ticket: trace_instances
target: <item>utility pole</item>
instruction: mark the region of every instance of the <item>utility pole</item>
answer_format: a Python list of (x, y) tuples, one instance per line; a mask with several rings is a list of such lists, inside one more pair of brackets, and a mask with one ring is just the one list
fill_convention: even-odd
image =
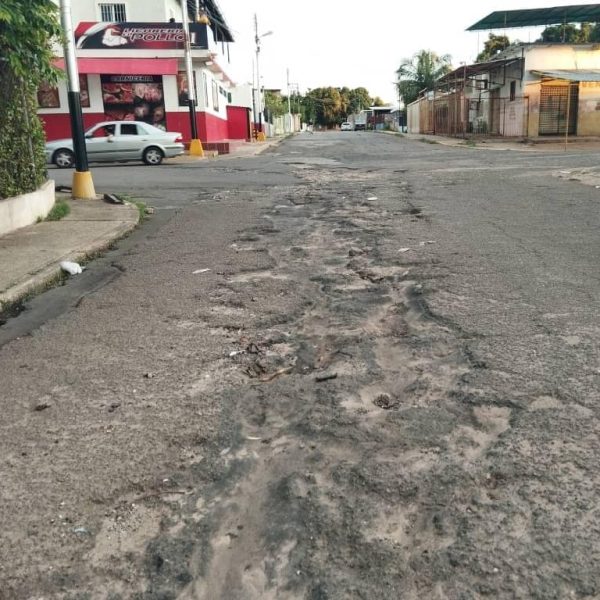
[(196, 116), (196, 104), (194, 78), (192, 62), (189, 28), (189, 17), (188, 13), (187, 0), (181, 0), (182, 20), (182, 24), (184, 36), (184, 52), (188, 90), (188, 100), (190, 119), (191, 138), (189, 152), (190, 156), (204, 156), (202, 145), (198, 135)]
[(91, 174), (89, 170), (87, 152), (84, 130), (80, 93), (79, 76), (75, 51), (75, 45), (71, 9), (71, 0), (60, 0), (61, 22), (64, 34), (64, 46), (65, 62), (68, 78), (68, 98), (74, 154), (75, 154), (75, 169), (72, 182), (72, 198), (77, 199), (95, 199), (96, 195)]
[(259, 65), (260, 43), (260, 38), (258, 34), (258, 23), (257, 16), (256, 12), (254, 16), (255, 32), (256, 56), (257, 91), (257, 104), (258, 114), (259, 132), (262, 133), (262, 97), (261, 93), (260, 70)]
[(259, 132), (257, 137), (258, 141), (264, 141), (266, 136), (263, 131), (262, 121), (263, 113), (263, 108), (261, 88), (259, 60), (260, 48), (260, 42), (261, 38), (272, 35), (273, 31), (269, 31), (263, 34), (259, 35), (258, 30), (258, 25), (257, 14), (255, 13), (254, 17), (255, 33), (256, 55), (256, 64), (257, 86), (257, 102), (259, 125)]
[(293, 133), (294, 128), (292, 122), (293, 121), (292, 116), (291, 108), (290, 85), (290, 73), (289, 68), (286, 69), (287, 79), (287, 97), (288, 109), (290, 128), (290, 133)]

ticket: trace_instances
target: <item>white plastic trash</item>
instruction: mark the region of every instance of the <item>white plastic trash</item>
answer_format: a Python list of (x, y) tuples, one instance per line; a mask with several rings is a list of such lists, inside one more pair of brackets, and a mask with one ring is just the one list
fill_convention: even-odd
[(68, 261), (64, 261), (60, 263), (60, 268), (71, 275), (81, 274), (83, 272), (84, 268), (77, 263)]

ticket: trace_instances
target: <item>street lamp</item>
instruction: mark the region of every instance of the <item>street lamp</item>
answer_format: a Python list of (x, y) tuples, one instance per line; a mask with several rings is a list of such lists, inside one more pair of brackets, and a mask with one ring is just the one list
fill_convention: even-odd
[(189, 18), (188, 13), (187, 0), (181, 0), (182, 20), (182, 24), (184, 36), (184, 51), (187, 81), (188, 83), (188, 100), (190, 119), (191, 138), (189, 152), (190, 156), (203, 156), (204, 154), (201, 142), (198, 135), (196, 116), (196, 105), (194, 79), (194, 75), (193, 71), (189, 30)]
[(273, 31), (269, 31), (259, 35), (258, 30), (258, 22), (256, 13), (254, 17), (255, 23), (255, 32), (256, 54), (257, 89), (257, 97), (258, 95), (257, 103), (259, 123), (259, 134), (263, 138), (259, 141), (264, 141), (264, 134), (262, 130), (262, 98), (260, 86), (260, 71), (259, 64), (260, 44), (260, 40), (263, 38), (273, 34)]
[(79, 77), (75, 49), (75, 45), (71, 11), (71, 0), (60, 0), (61, 22), (64, 34), (64, 46), (65, 62), (68, 78), (68, 99), (74, 152), (75, 156), (75, 169), (72, 182), (72, 197), (78, 199), (95, 199), (96, 195), (91, 174), (89, 170), (81, 103)]

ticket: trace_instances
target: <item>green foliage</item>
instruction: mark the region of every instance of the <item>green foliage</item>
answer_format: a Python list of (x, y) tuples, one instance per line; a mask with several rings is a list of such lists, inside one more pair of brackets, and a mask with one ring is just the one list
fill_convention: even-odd
[(537, 41), (555, 43), (569, 43), (573, 44), (582, 43), (594, 43), (600, 41), (600, 28), (599, 24), (583, 23), (578, 26), (571, 23), (566, 24), (546, 27), (542, 32), (541, 38)]
[(6, 63), (0, 63), (0, 134), (0, 198), (15, 196), (34, 191), (42, 184), (46, 177), (46, 164), (44, 150), (45, 139), (41, 123), (36, 114), (37, 105), (36, 98), (37, 85), (20, 79), (8, 69)]
[(278, 117), (287, 114), (288, 110), (287, 97), (281, 95), (281, 94), (266, 90), (264, 94), (265, 107), (271, 116)]
[(69, 214), (71, 210), (70, 206), (67, 202), (63, 200), (58, 200), (54, 205), (48, 214), (45, 220), (48, 221), (58, 221), (65, 217)]
[(490, 33), (487, 40), (484, 45), (484, 49), (479, 53), (476, 59), (476, 62), (484, 62), (493, 60), (496, 55), (509, 47), (511, 43), (508, 37), (504, 35), (497, 35)]
[(400, 97), (406, 106), (416, 100), (422, 90), (431, 89), (434, 87), (436, 81), (451, 70), (451, 57), (447, 55), (440, 56), (433, 52), (428, 50), (422, 50), (410, 58), (404, 59), (396, 72), (397, 76), (397, 80), (396, 84)]
[(61, 37), (57, 6), (50, 0), (3, 0), (0, 8), (0, 198), (18, 195), (35, 190), (45, 180), (46, 172), (44, 150), (44, 137), (41, 124), (36, 114), (36, 94), (38, 86), (44, 81), (55, 82), (58, 76), (52, 64), (51, 40)]
[(326, 127), (331, 127), (341, 124), (352, 114), (356, 114), (372, 105), (373, 101), (368, 92), (364, 87), (352, 89), (346, 88), (323, 87), (309, 91), (302, 100), (302, 114), (304, 122), (312, 123)]
[(38, 84), (44, 81), (56, 81), (58, 71), (51, 65), (53, 56), (51, 45), (52, 39), (61, 39), (61, 30), (58, 18), (58, 7), (50, 0), (3, 0), (0, 6), (0, 56), (7, 60), (9, 68), (17, 77)]

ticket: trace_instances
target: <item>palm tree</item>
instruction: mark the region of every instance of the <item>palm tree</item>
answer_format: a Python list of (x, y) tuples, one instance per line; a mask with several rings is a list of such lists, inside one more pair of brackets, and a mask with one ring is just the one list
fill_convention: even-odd
[(425, 89), (432, 89), (439, 78), (451, 71), (451, 59), (450, 55), (439, 56), (434, 52), (427, 50), (422, 50), (410, 58), (404, 59), (396, 72), (397, 78), (396, 84), (400, 97), (406, 106), (418, 98), (420, 92)]

